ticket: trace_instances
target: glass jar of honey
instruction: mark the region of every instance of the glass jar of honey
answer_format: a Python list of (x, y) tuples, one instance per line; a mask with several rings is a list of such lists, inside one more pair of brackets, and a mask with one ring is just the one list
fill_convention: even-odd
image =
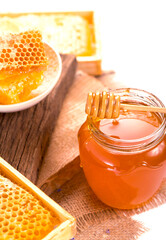
[[(166, 176), (166, 138), (165, 134), (166, 122), (164, 114), (155, 112), (120, 110), (120, 116), (116, 119), (94, 119), (88, 115), (87, 119), (80, 129), (78, 135), (81, 165), (85, 174), (87, 181), (94, 192), (99, 199), (106, 204), (112, 207), (123, 209), (129, 209), (138, 207), (147, 202), (158, 190), (162, 182)], [(119, 94), (122, 103), (137, 105), (164, 107), (164, 105), (157, 97), (152, 94), (142, 90), (121, 88), (122, 89), (111, 90), (115, 96)]]

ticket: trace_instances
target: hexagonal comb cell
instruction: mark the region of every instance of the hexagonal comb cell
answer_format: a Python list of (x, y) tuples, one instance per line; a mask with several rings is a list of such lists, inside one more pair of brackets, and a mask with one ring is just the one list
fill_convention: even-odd
[(27, 31), (17, 34), (4, 34), (6, 35), (0, 37), (0, 70), (1, 72), (7, 70), (9, 75), (9, 73), (13, 74), (14, 71), (19, 72), (15, 70), (18, 70), (26, 71), (32, 70), (36, 67), (40, 67), (41, 68), (46, 66), (48, 61), (46, 56), (45, 55), (44, 46), (42, 40), (42, 36), (40, 32), (35, 30), (30, 30), (32, 31)]
[(1, 192), (0, 197), (0, 239), (20, 239), (33, 240), (31, 239), (40, 240), (42, 239), (57, 226), (59, 225), (60, 221), (56, 215), (48, 209), (32, 194), (0, 174), (0, 188)]

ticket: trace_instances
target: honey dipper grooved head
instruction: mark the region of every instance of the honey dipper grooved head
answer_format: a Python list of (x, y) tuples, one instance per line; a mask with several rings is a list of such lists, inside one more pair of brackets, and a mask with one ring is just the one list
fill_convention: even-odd
[(119, 116), (120, 108), (120, 96), (116, 96), (112, 93), (111, 92), (103, 91), (102, 93), (98, 92), (94, 93), (95, 92), (89, 92), (87, 99), (85, 111), (88, 115), (94, 118), (101, 118), (99, 119), (108, 118), (116, 118)]

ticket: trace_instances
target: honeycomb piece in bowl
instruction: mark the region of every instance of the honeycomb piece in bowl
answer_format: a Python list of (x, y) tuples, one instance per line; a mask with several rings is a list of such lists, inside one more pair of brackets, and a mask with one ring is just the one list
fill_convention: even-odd
[(45, 52), (44, 45), (42, 41), (42, 36), (40, 32), (35, 30), (30, 30), (32, 31), (27, 31), (16, 34), (10, 34), (10, 33), (0, 37), (0, 100), (0, 104), (10, 104), (20, 102), (25, 100), (30, 92), (35, 89), (41, 84), (43, 77), (43, 72), (45, 71), (48, 64), (48, 60)]
[(33, 239), (40, 240), (50, 233), (55, 227), (59, 225), (60, 221), (58, 217), (50, 210), (45, 207), (35, 196), (28, 191), (13, 182), (7, 178), (0, 174), (0, 206), (1, 204), (0, 213), (0, 239), (25, 239), (29, 240)]
[(16, 34), (12, 34), (10, 33), (0, 37), (0, 80), (4, 79), (4, 78), (8, 77), (9, 74), (14, 75), (20, 74), (23, 72), (27, 72), (31, 71), (38, 70), (45, 68), (47, 64), (47, 57), (45, 56), (44, 45), (42, 41), (42, 36), (40, 32), (35, 30), (30, 30), (32, 31), (27, 31)]

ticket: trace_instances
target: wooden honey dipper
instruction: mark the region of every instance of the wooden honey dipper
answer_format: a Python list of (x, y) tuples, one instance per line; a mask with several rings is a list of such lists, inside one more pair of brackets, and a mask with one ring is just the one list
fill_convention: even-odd
[(116, 118), (119, 116), (120, 110), (120, 109), (129, 110), (146, 111), (155, 112), (166, 113), (166, 108), (160, 107), (148, 106), (140, 105), (136, 105), (126, 104), (120, 103), (120, 96), (118, 95), (115, 96), (113, 93), (104, 91), (102, 93), (98, 92), (94, 93), (95, 92), (89, 92), (87, 98), (86, 106), (85, 111), (88, 115), (93, 117), (94, 118), (101, 118), (99, 119), (108, 118)]

